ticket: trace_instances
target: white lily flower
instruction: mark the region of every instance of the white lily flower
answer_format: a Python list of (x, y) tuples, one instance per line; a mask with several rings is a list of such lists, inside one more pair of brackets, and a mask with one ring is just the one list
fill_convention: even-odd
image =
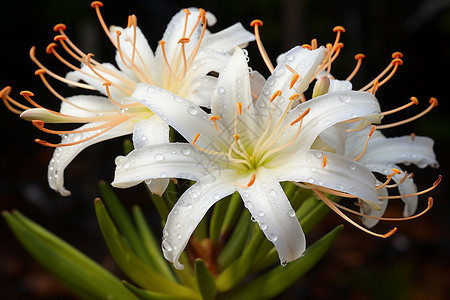
[(381, 207), (375, 188), (376, 179), (368, 169), (341, 156), (309, 149), (319, 134), (334, 124), (354, 118), (380, 117), (378, 103), (371, 93), (353, 91), (325, 95), (290, 108), (305, 90), (325, 54), (324, 47), (311, 51), (297, 46), (286, 54), (265, 84), (256, 103), (252, 99), (249, 74), (245, 55), (241, 49), (237, 48), (225, 69), (220, 73), (212, 101), (211, 114), (207, 113), (194, 103), (155, 86), (140, 84), (132, 97), (147, 106), (181, 134), (189, 143), (169, 143), (149, 146), (135, 150), (125, 157), (117, 157), (116, 162), (117, 166), (113, 186), (123, 188), (133, 186), (145, 180), (164, 177), (183, 178), (197, 181), (178, 200), (169, 215), (164, 229), (162, 246), (165, 257), (178, 269), (185, 267), (178, 260), (192, 233), (211, 206), (224, 197), (238, 191), (252, 216), (266, 236), (276, 247), (282, 265), (300, 257), (305, 249), (305, 237), (293, 210), (279, 182), (286, 181), (304, 182), (309, 185), (350, 194), (363, 199), (375, 207)]
[[(50, 187), (66, 197), (71, 194), (64, 186), (64, 170), (80, 151), (91, 145), (101, 141), (133, 133), (134, 148), (138, 148), (155, 143), (168, 142), (169, 127), (146, 107), (130, 98), (138, 83), (150, 84), (166, 89), (199, 105), (209, 107), (212, 93), (218, 78), (207, 75), (212, 71), (218, 72), (223, 68), (235, 46), (244, 46), (255, 38), (238, 23), (217, 33), (211, 33), (206, 29), (207, 23), (215, 24), (215, 17), (202, 9), (192, 8), (182, 10), (173, 17), (168, 26), (159, 45), (154, 54), (138, 25), (135, 15), (129, 16), (128, 28), (113, 26), (108, 29), (100, 12), (101, 2), (95, 0), (91, 6), (96, 9), (99, 20), (107, 35), (116, 49), (116, 61), (117, 67), (109, 63), (100, 63), (94, 60), (92, 54), (87, 54), (78, 49), (65, 33), (66, 25), (57, 24), (54, 29), (58, 34), (55, 38), (67, 53), (82, 65), (79, 68), (65, 60), (56, 50), (57, 43), (50, 44), (47, 48), (47, 53), (52, 54), (73, 70), (64, 78), (47, 69), (36, 59), (34, 46), (30, 53), (32, 59), (41, 68), (37, 73), (52, 93), (62, 100), (61, 110), (57, 112), (34, 105), (38, 108), (19, 107), (26, 110), (20, 116), (32, 122), (43, 131), (62, 135), (61, 143), (57, 144), (36, 140), (41, 144), (56, 148), (48, 167), (48, 179)], [(46, 81), (44, 73), (73, 86), (98, 91), (106, 97), (82, 95), (65, 98), (58, 94)], [(57, 131), (44, 128), (44, 123), (84, 123), (85, 125), (71, 131)], [(149, 184), (150, 191), (161, 195), (170, 179), (161, 179)], [(9, 98), (5, 90), (1, 92), (4, 98)], [(29, 100), (32, 93), (27, 93), (23, 95)]]

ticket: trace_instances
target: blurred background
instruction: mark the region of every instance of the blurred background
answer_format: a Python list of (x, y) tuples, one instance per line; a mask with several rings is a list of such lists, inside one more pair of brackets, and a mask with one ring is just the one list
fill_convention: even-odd
[[(294, 286), (276, 299), (450, 299), (449, 191), (448, 187), (450, 160), (446, 155), (450, 145), (449, 107), (447, 74), (450, 66), (450, 0), (371, 0), (349, 1), (280, 0), (178, 1), (104, 0), (103, 15), (109, 25), (126, 26), (128, 14), (135, 14), (141, 29), (154, 50), (170, 18), (183, 7), (198, 6), (214, 13), (219, 21), (209, 30), (216, 32), (240, 21), (251, 32), (250, 21), (260, 18), (264, 23), (261, 33), (266, 49), (273, 62), (279, 54), (298, 44), (308, 43), (316, 37), (320, 45), (334, 41), (333, 27), (340, 24), (347, 29), (341, 40), (345, 45), (333, 67), (333, 74), (338, 78), (346, 78), (355, 65), (354, 54), (366, 54), (361, 70), (353, 81), (355, 88), (362, 87), (382, 71), (389, 63), (393, 52), (402, 51), (404, 63), (394, 77), (376, 93), (384, 111), (408, 102), (411, 96), (416, 96), (421, 104), (393, 117), (385, 119), (389, 122), (411, 116), (426, 108), (430, 97), (439, 99), (439, 107), (415, 122), (384, 131), (388, 137), (412, 133), (431, 137), (436, 141), (435, 150), (441, 166), (438, 170), (429, 168), (422, 170), (412, 167), (404, 168), (415, 173), (414, 179), (419, 189), (430, 187), (440, 173), (444, 182), (432, 192), (420, 198), (419, 210), (425, 209), (428, 196), (434, 196), (435, 207), (422, 218), (397, 224), (398, 232), (391, 238), (384, 240), (370, 236), (347, 224), (344, 231), (319, 264)], [(70, 243), (118, 275), (122, 276), (107, 250), (96, 221), (93, 201), (99, 194), (96, 183), (102, 179), (113, 181), (114, 158), (123, 152), (121, 139), (101, 143), (82, 152), (66, 170), (66, 187), (73, 192), (71, 197), (61, 197), (48, 187), (46, 179), (47, 165), (53, 150), (34, 143), (35, 137), (59, 143), (55, 137), (46, 135), (1, 106), (0, 205), (1, 210), (18, 210)], [(54, 39), (53, 25), (63, 22), (67, 25), (67, 33), (85, 52), (92, 52), (99, 61), (114, 61), (114, 50), (104, 34), (88, 1), (70, 0), (62, 1), (43, 0), (39, 1), (0, 1), (1, 57), (0, 89), (10, 84), (14, 100), (22, 100), (19, 91), (30, 90), (43, 106), (58, 109), (60, 103), (42, 84), (34, 74), (36, 67), (28, 55), (29, 48), (35, 44), (37, 56), (46, 66), (61, 75), (68, 71), (63, 65), (45, 53), (45, 47)], [(4, 221), (0, 219), (0, 299), (76, 299), (70, 292), (56, 281), (30, 257), (10, 232)], [(152, 207), (144, 187), (137, 187), (117, 192), (127, 206), (138, 204), (150, 214)], [(307, 236), (310, 244), (343, 221), (331, 212), (321, 224)], [(250, 55), (250, 66), (267, 76), (269, 72), (263, 63), (255, 43), (248, 47)], [(52, 86), (65, 96), (83, 93), (52, 80)], [(392, 201), (387, 216), (400, 216), (403, 208), (400, 202)], [(392, 227), (393, 223), (381, 222), (374, 231), (382, 232)]]

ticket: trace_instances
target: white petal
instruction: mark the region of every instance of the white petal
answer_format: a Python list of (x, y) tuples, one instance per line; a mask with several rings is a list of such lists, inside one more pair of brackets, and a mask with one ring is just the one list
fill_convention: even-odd
[(225, 53), (232, 51), (235, 46), (245, 46), (249, 42), (255, 40), (255, 36), (244, 28), (241, 23), (237, 23), (223, 30), (216, 33), (211, 34), (205, 37), (202, 43), (202, 47), (212, 49), (216, 51)]
[[(164, 121), (177, 130), (187, 141), (192, 142), (198, 132), (201, 135), (196, 144), (202, 147), (209, 147), (211, 144), (220, 149), (223, 147), (228, 147), (230, 143), (225, 144), (219, 137), (218, 133), (214, 126), (213, 122), (209, 120), (208, 114), (195, 104), (189, 101), (171, 93), (165, 89), (145, 84), (139, 84), (131, 98), (142, 103), (148, 107)], [(232, 137), (227, 138), (232, 140)]]
[[(347, 193), (362, 199), (367, 203), (376, 209), (380, 208), (382, 203), (378, 199), (377, 193), (375, 187), (376, 179), (368, 168), (358, 163), (335, 154), (313, 150), (300, 152), (294, 157), (287, 158), (284, 164), (276, 159), (272, 160), (267, 168), (271, 168), (279, 181), (290, 181), (303, 182)], [(323, 158), (326, 154), (326, 164), (323, 168)]]
[[(309, 149), (316, 138), (320, 134), (326, 129), (337, 123), (359, 117), (365, 118), (371, 115), (381, 119), (379, 103), (371, 93), (364, 92), (348, 91), (350, 92), (335, 93), (327, 94), (317, 97), (312, 100), (301, 104), (291, 110), (283, 121), (281, 127), (286, 126), (295, 120), (295, 119), (309, 108), (309, 113), (304, 117), (300, 133), (293, 145), (299, 149)], [(294, 137), (300, 124), (295, 124), (287, 128), (282, 138), (277, 141), (277, 145), (284, 145)]]
[[(106, 97), (90, 95), (76, 95), (78, 96), (67, 97), (66, 100), (71, 103), (63, 102), (62, 101), (61, 106), (60, 113), (76, 117), (96, 117), (100, 114), (116, 113), (120, 110)], [(74, 105), (69, 104), (73, 103)]]
[(249, 106), (253, 106), (253, 102), (251, 94), (250, 78), (245, 54), (242, 49), (236, 47), (234, 52), (228, 63), (219, 75), (217, 86), (214, 92), (212, 108), (211, 114), (221, 117), (220, 123), (232, 134), (234, 134), (234, 125), (236, 117), (237, 107), (238, 102), (241, 103), (243, 112), (241, 116), (239, 116), (239, 121), (243, 123), (245, 128), (252, 128), (254, 120), (247, 112)]
[[(125, 135), (131, 133), (134, 126), (134, 122), (125, 122), (112, 129), (96, 137), (84, 142), (70, 146), (60, 147), (56, 148), (50, 161), (48, 168), (48, 178), (49, 186), (64, 196), (69, 196), (71, 192), (64, 188), (64, 171), (68, 164), (84, 149), (89, 146), (102, 141)], [(93, 132), (63, 135), (61, 143), (64, 144), (78, 141), (93, 135), (98, 131), (91, 131)], [(90, 123), (77, 128), (80, 129), (91, 128), (99, 125), (103, 123)]]
[(281, 264), (283, 265), (298, 258), (304, 253), (306, 246), (305, 236), (298, 220), (292, 207), (276, 177), (269, 170), (259, 167), (254, 184), (247, 188), (238, 190), (244, 202), (245, 207), (251, 212), (252, 219), (258, 222), (261, 229), (267, 238), (274, 244), (279, 256)]
[(334, 153), (341, 155), (344, 155), (345, 151), (345, 139), (346, 135), (345, 128), (343, 128), (342, 124), (336, 124), (332, 126), (323, 131), (319, 136), (321, 140), (330, 146), (334, 149)]
[(132, 151), (126, 157), (120, 156), (116, 158), (116, 166), (115, 177), (112, 185), (119, 188), (127, 188), (149, 179), (166, 178), (181, 178), (193, 180), (198, 180), (213, 171), (220, 167), (215, 161), (210, 159), (208, 155), (198, 150), (189, 144), (183, 143), (167, 143), (140, 148)]
[(135, 150), (149, 145), (153, 145), (165, 143), (169, 143), (169, 126), (156, 115), (154, 115), (149, 118), (138, 121), (135, 126), (133, 132), (133, 143)]
[(169, 214), (167, 220), (163, 233), (162, 249), (165, 258), (173, 263), (175, 268), (180, 270), (185, 268), (179, 261), (179, 258), (189, 240), (190, 236), (211, 206), (221, 199), (233, 193), (236, 189), (233, 181), (236, 176), (235, 171), (220, 171), (203, 178), (187, 190), (179, 199)]
[[(382, 200), (381, 210), (376, 210), (374, 209), (363, 201), (359, 202), (360, 208), (360, 212), (368, 216), (375, 217), (382, 217), (384, 214), (388, 205), (388, 201), (389, 200), (386, 199)], [(371, 228), (376, 225), (379, 221), (378, 219), (367, 217), (361, 217), (362, 222), (367, 228)], [(384, 197), (388, 195), (387, 189), (385, 187), (378, 190), (377, 189), (378, 195), (378, 196), (382, 196)]]
[(199, 106), (210, 108), (211, 106), (211, 100), (213, 96), (213, 91), (217, 84), (217, 78), (211, 76), (207, 76), (197, 79), (190, 83), (190, 87), (189, 94), (185, 97)]
[[(289, 97), (295, 94), (302, 93), (308, 88), (309, 82), (317, 67), (321, 62), (325, 54), (325, 49), (322, 47), (312, 51), (306, 49), (299, 46), (288, 51), (275, 69), (272, 75), (268, 78), (266, 83), (255, 106), (256, 107), (257, 115), (265, 116), (266, 121), (270, 113), (269, 112), (269, 105), (271, 96), (278, 90), (280, 90), (282, 96), (276, 99), (270, 104), (270, 109), (273, 113), (273, 119), (278, 120), (285, 111), (289, 103)], [(286, 67), (286, 65), (295, 70), (301, 78), (295, 84), (292, 89), (289, 89), (291, 79), (294, 74)]]
[(158, 179), (153, 179), (146, 183), (150, 191), (154, 194), (156, 194), (160, 196), (160, 198), (165, 191), (170, 181), (170, 179), (168, 178), (160, 178)]
[(348, 91), (352, 90), (352, 86), (351, 82), (342, 80), (331, 79), (333, 80), (330, 80), (330, 84), (328, 92), (329, 93), (337, 92)]

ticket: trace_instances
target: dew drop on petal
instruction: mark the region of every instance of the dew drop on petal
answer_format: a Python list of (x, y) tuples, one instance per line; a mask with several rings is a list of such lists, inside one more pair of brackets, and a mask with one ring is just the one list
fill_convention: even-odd
[(261, 230), (266, 230), (267, 229), (267, 225), (265, 223), (261, 223), (260, 226)]
[(189, 155), (190, 153), (190, 149), (186, 147), (183, 147), (182, 149), (182, 153), (185, 155)]
[(178, 234), (177, 237), (180, 241), (182, 237), (181, 234)]
[(160, 178), (166, 178), (169, 176), (165, 173), (163, 171), (160, 175)]
[(272, 189), (268, 191), (268, 193), (271, 197), (275, 197), (279, 194), (278, 193), (276, 190)]
[(155, 160), (159, 162), (163, 161), (165, 158), (163, 154), (159, 153), (158, 152), (155, 156)]
[(272, 76), (268, 78), (266, 82), (267, 85), (272, 86), (274, 85), (275, 81), (276, 81), (274, 77), (273, 78)]
[(350, 96), (347, 94), (342, 94), (338, 96), (338, 98), (341, 102), (348, 103), (350, 100)]
[(285, 57), (286, 60), (291, 61), (294, 59), (294, 56), (290, 54), (287, 54)]
[(253, 207), (253, 203), (250, 201), (246, 201), (245, 203), (245, 207), (249, 209), (251, 209)]
[(196, 115), (198, 113), (198, 109), (196, 107), (192, 106), (188, 108), (188, 112), (192, 115)]
[(221, 86), (220, 85), (217, 89), (219, 93), (223, 94), (224, 92), (225, 94), (225, 88)]
[(259, 211), (258, 214), (261, 218), (262, 217), (266, 214), (262, 211)]
[(186, 207), (186, 209), (191, 210), (193, 208), (192, 204), (187, 204)]
[(162, 249), (166, 251), (171, 252), (173, 249), (171, 245), (168, 241), (164, 240), (162, 242)]
[(289, 217), (295, 217), (296, 215), (295, 211), (293, 209), (289, 209), (287, 213)]
[(314, 183), (315, 181), (316, 180), (312, 177), (309, 177), (307, 180), (308, 183)]
[(278, 239), (277, 235), (276, 235), (272, 233), (273, 234), (269, 234), (268, 238), (270, 241), (274, 242)]

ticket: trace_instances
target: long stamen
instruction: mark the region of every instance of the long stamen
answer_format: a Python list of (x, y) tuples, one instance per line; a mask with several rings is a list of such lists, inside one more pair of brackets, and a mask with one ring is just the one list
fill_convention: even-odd
[(257, 174), (253, 173), (250, 180), (248, 184), (246, 185), (245, 186), (238, 183), (235, 183), (236, 186), (240, 188), (244, 188), (242, 189), (248, 188), (253, 185), (256, 179), (256, 175)]
[(428, 108), (423, 111), (415, 116), (412, 117), (404, 120), (389, 124), (379, 125), (376, 126), (376, 129), (384, 129), (393, 127), (405, 124), (415, 120), (421, 117), (426, 114), (430, 111), (435, 107), (437, 107), (438, 103), (438, 101), (436, 98), (432, 97), (431, 97), (429, 101), (430, 104)]
[(100, 11), (100, 7), (103, 7), (103, 3), (99, 1), (94, 1), (91, 3), (91, 7), (95, 9), (99, 22), (101, 25), (105, 33), (108, 37), (113, 45), (117, 48), (117, 46), (115, 43), (113, 36), (111, 35), (105, 22)]
[(45, 122), (41, 120), (33, 120), (32, 123), (35, 127), (44, 132), (52, 134), (65, 134), (84, 133), (89, 132), (110, 127), (118, 122), (122, 122), (127, 119), (129, 118), (127, 117), (122, 117), (94, 127), (82, 129), (68, 130), (54, 130), (43, 127), (45, 126)]
[(440, 184), (442, 177), (440, 174), (438, 178), (433, 184), (433, 185), (429, 188), (413, 194), (404, 195), (390, 196), (380, 196), (377, 198), (382, 199), (399, 199), (404, 198), (421, 195), (427, 193), (432, 190), (434, 189)]
[(401, 217), (397, 218), (391, 217), (379, 217), (367, 215), (354, 210), (348, 208), (337, 203), (333, 204), (346, 211), (356, 215), (368, 218), (380, 220), (385, 221), (404, 221), (414, 219), (419, 217), (423, 215), (431, 209), (433, 205), (433, 198), (429, 196), (428, 201), (427, 208), (425, 209), (421, 212), (415, 215), (408, 217)]
[(360, 159), (364, 154), (366, 152), (369, 140), (369, 139), (372, 135), (376, 127), (377, 126), (372, 126), (372, 127), (366, 140), (364, 148), (360, 155), (359, 155), (355, 158), (352, 160), (356, 161)]
[(408, 103), (404, 105), (399, 107), (382, 113), (384, 116), (398, 112), (411, 106), (415, 104), (416, 105), (420, 104), (419, 103), (418, 99), (415, 97), (411, 97), (410, 100), (412, 100)]
[(161, 40), (160, 43), (161, 49), (165, 63), (165, 64), (173, 77), (174, 77), (175, 79), (176, 75), (173, 71), (171, 67), (166, 54), (165, 47), (166, 42), (163, 40)]
[(259, 26), (263, 26), (263, 22), (260, 20), (253, 20), (250, 24), (250, 26), (254, 27), (255, 36), (258, 48), (263, 59), (270, 72), (272, 73), (274, 72), (274, 68), (266, 51), (262, 43), (262, 41), (259, 32)]
[(196, 142), (198, 139), (200, 135), (198, 132), (194, 138), (194, 139), (191, 143), (192, 145), (201, 151), (209, 154), (216, 155), (223, 155), (227, 156), (228, 154), (224, 152), (220, 152), (216, 151), (208, 150), (197, 145)]
[(380, 237), (382, 238), (386, 238), (391, 236), (396, 232), (397, 228), (395, 226), (392, 230), (385, 234), (381, 234), (373, 232), (363, 227), (352, 220), (340, 210), (339, 209), (336, 205), (336, 203), (327, 198), (322, 192), (317, 190), (313, 190), (320, 199), (331, 209), (344, 219), (359, 229), (374, 236)]
[(216, 129), (219, 133), (222, 133), (222, 131), (218, 128), (217, 121), (218, 120), (222, 119), (218, 116), (211, 116), (209, 119), (214, 122), (214, 125)]
[[(200, 11), (199, 20), (203, 21), (202, 22), (202, 31), (201, 31), (199, 39), (195, 47), (189, 56), (187, 60), (188, 64), (188, 69), (191, 66), (197, 53), (200, 48), (200, 46), (206, 31), (207, 22), (206, 13), (203, 9), (199, 9)], [(198, 24), (198, 21), (189, 36), (190, 39), (192, 35), (194, 31), (194, 30)]]
[(357, 60), (357, 63), (354, 69), (350, 75), (346, 78), (346, 81), (351, 81), (357, 73), (361, 67), (362, 61), (365, 57), (365, 55), (363, 54), (359, 54), (355, 55), (355, 60)]
[(386, 187), (391, 180), (393, 176), (397, 174), (402, 174), (400, 173), (402, 172), (397, 169), (392, 169), (393, 173), (389, 174), (387, 177), (386, 181), (382, 184), (376, 187), (376, 190), (378, 190), (384, 187)]
[[(11, 91), (11, 86), (7, 86), (1, 90), (0, 93), (0, 97), (3, 100), (4, 104), (7, 108), (9, 110), (14, 113), (19, 115), (25, 110), (31, 109), (31, 107), (26, 106), (16, 101), (9, 96)], [(11, 106), (11, 104), (12, 104), (21, 109), (23, 110), (19, 110)]]
[[(365, 86), (364, 87), (360, 89), (360, 91), (364, 91), (368, 89), (373, 85), (375, 81), (379, 81), (386, 73), (390, 71), (392, 67), (395, 67), (395, 70), (399, 67), (397, 66), (402, 64), (402, 60), (401, 59), (403, 56), (404, 55), (400, 52), (396, 52), (392, 54), (392, 59), (393, 59), (390, 63), (378, 76)], [(389, 78), (391, 78), (393, 74), (392, 72), (391, 74)]]

